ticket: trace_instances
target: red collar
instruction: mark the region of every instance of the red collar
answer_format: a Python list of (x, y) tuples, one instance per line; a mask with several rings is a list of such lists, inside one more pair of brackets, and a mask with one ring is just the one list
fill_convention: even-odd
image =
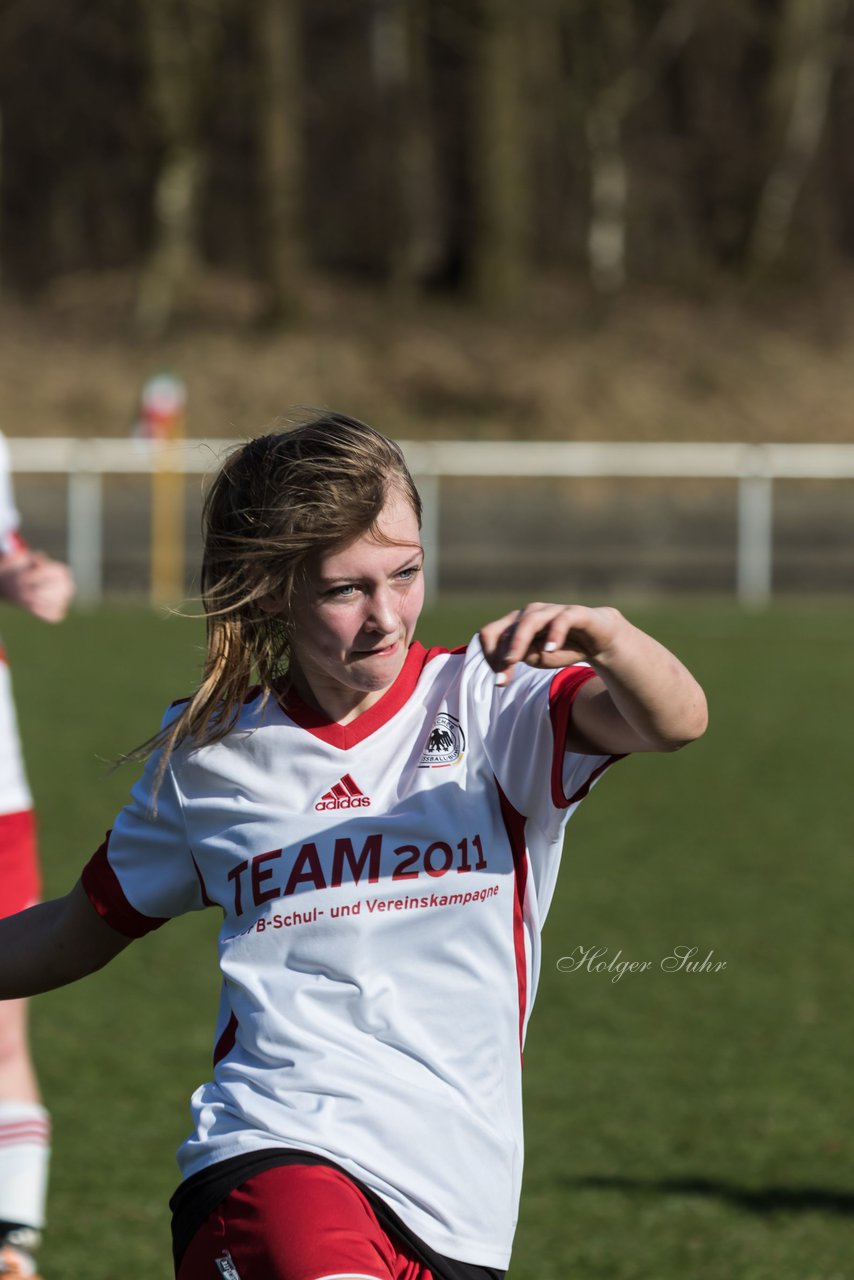
[(343, 750), (356, 746), (389, 721), (406, 703), (414, 691), (424, 667), (429, 659), (446, 650), (438, 649), (425, 650), (419, 642), (414, 642), (410, 647), (398, 677), (377, 702), (352, 721), (346, 724), (330, 721), (326, 714), (306, 703), (295, 689), (291, 688), (278, 699), (281, 708), (295, 724), (326, 743)]

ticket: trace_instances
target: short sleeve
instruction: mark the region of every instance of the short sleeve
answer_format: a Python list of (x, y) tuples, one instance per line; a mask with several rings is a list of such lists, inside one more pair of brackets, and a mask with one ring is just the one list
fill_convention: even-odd
[(589, 665), (581, 663), (556, 671), (544, 671), (518, 664), (508, 685), (496, 687), (494, 674), (479, 651), (478, 640), (469, 649), (468, 660), (472, 662), (472, 690), (486, 754), (498, 783), (516, 811), (534, 821), (545, 833), (556, 834), (581, 800), (617, 757), (569, 753), (564, 749), (574, 701), (581, 687), (596, 674)]
[(171, 918), (207, 906), (198, 872), (186, 836), (180, 798), (171, 765), (165, 771), (154, 804), (152, 798), (160, 755), (156, 752), (148, 761), (142, 776), (132, 790), (130, 801), (119, 814), (111, 831), (84, 869), (82, 876), (83, 887), (94, 907), (108, 924), (127, 936), (137, 938), (159, 927)]

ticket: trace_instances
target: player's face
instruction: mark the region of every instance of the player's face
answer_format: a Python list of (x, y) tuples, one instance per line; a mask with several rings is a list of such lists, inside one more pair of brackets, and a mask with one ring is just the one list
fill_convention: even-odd
[(376, 524), (379, 538), (370, 532), (320, 558), (296, 600), (292, 614), (293, 675), (302, 696), (308, 695), (333, 719), (343, 723), (357, 716), (382, 697), (401, 671), (423, 604), (422, 548), (416, 514), (403, 496), (392, 491)]

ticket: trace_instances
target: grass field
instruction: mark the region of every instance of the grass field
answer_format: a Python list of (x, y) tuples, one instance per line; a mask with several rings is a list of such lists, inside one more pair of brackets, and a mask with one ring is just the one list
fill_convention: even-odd
[[(617, 765), (571, 823), (562, 878), (546, 929), (542, 982), (526, 1051), (527, 1171), (511, 1280), (847, 1280), (854, 1275), (854, 1099), (850, 1071), (854, 1037), (849, 990), (852, 965), (850, 722), (854, 698), (854, 609), (839, 605), (778, 606), (761, 616), (748, 616), (725, 603), (627, 611), (685, 658), (707, 687), (713, 720), (705, 740), (679, 755), (636, 758)], [(213, 912), (173, 923), (125, 952), (105, 973), (33, 1003), (33, 1038), (56, 1134), (50, 1229), (41, 1258), (46, 1280), (169, 1280), (168, 1199), (176, 1179), (173, 1153), (188, 1127), (188, 1093), (208, 1074), (217, 989), (213, 955), (217, 921)], [(3, 634), (13, 665), (30, 771), (39, 806), (48, 894), (68, 888), (125, 797), (133, 771), (109, 773), (105, 764), (149, 734), (166, 702), (189, 689), (199, 664), (199, 624), (157, 617), (142, 609), (115, 608), (73, 617), (57, 631), (4, 611)], [(492, 612), (488, 604), (436, 609), (424, 619), (422, 639), (459, 641)], [(580, 948), (607, 948), (606, 957), (651, 962), (644, 973), (562, 972), (557, 962)], [(681, 945), (726, 964), (717, 972), (665, 972), (660, 962)]]

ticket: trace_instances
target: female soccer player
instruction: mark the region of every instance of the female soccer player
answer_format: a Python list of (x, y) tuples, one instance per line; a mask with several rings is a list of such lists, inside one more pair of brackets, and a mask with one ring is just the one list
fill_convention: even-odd
[[(49, 1117), (41, 1103), (28, 1043), (25, 1003), (21, 1000), (0, 1004), (0, 1277), (34, 1276), (32, 1253), (38, 1243), (44, 1219), (49, 1153)], [(38, 900), (39, 885), (34, 816), (22, 759), (8, 668), (0, 646), (0, 918), (20, 911)], [(19, 533), (19, 518), (12, 494), (7, 444), (0, 434), (0, 599), (50, 623), (63, 619), (74, 591), (68, 567), (29, 549)]]
[(186, 911), (219, 906), (222, 995), (211, 1078), (193, 1096), (194, 1129), (178, 1155), (184, 1179), (171, 1203), (178, 1280), (419, 1280), (497, 1280), (508, 1264), (516, 1217), (522, 1161), (520, 1052), (538, 978), (541, 927), (552, 896), (567, 819), (610, 762), (629, 751), (673, 751), (705, 731), (705, 701), (698, 684), (673, 655), (612, 609), (533, 602), (485, 626), (465, 649), (425, 649), (413, 638), (423, 601), (420, 501), (397, 446), (357, 420), (331, 413), (289, 431), (256, 439), (228, 458), (206, 499), (203, 593), (208, 622), (208, 653), (200, 688), (170, 709), (130, 802), (70, 893), (0, 925), (0, 997), (51, 989), (98, 969), (139, 936)]

